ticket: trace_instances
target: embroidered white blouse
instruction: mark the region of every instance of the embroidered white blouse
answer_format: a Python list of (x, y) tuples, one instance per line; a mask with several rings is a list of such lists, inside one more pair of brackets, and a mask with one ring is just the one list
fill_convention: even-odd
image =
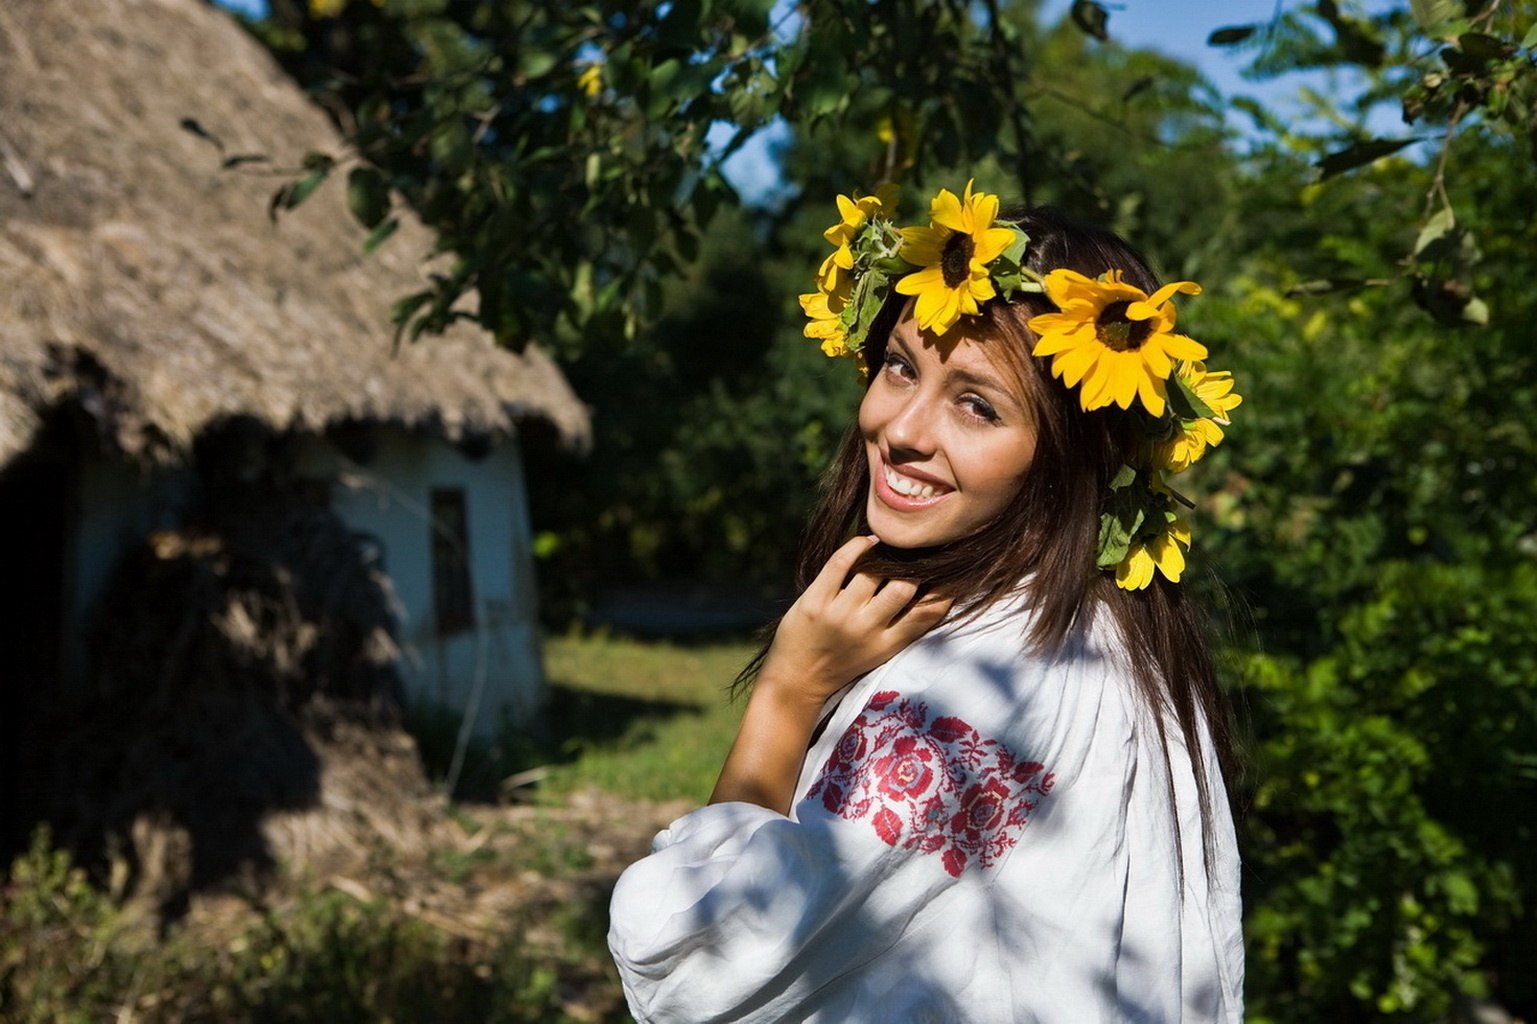
[(1236, 845), (1208, 735), (1199, 738), (1213, 797), (1209, 859), (1190, 761), (1176, 726), (1168, 727), (1172, 785), (1154, 726), (1135, 696), (1124, 653), (1106, 616), (1051, 658), (1025, 651), (1026, 612), (1005, 602), (971, 623), (936, 629), (844, 692), (806, 757), (789, 817), (743, 802), (704, 807), (680, 818), (654, 839), (653, 853), (624, 872), (613, 895), (609, 941), (633, 1015), (641, 1024), (727, 1022), (978, 1022), (1230, 1022), (1240, 1020), (1243, 962)]

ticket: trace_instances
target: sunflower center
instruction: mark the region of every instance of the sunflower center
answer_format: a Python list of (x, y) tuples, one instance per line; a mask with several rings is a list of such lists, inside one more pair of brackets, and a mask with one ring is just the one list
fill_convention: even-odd
[(1108, 304), (1096, 318), (1096, 332), (1099, 341), (1115, 352), (1139, 349), (1151, 332), (1149, 324), (1145, 321), (1130, 320), (1125, 314), (1130, 302), (1123, 300)]
[(945, 242), (939, 261), (945, 287), (956, 288), (969, 279), (971, 272), (970, 264), (975, 251), (975, 241), (969, 233), (954, 232)]

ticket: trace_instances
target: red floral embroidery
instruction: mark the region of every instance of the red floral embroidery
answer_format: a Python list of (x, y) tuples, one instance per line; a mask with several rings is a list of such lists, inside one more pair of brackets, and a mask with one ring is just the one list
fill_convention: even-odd
[(1053, 788), (1055, 778), (1039, 762), (1023, 761), (995, 740), (985, 739), (963, 719), (949, 716), (931, 718), (927, 705), (886, 690), (875, 694), (838, 742), (807, 796), (820, 799), (826, 810), (851, 820), (869, 819), (879, 838), (890, 846), (940, 854), (945, 870), (957, 878), (973, 860), (982, 869), (992, 865), (1014, 846), (1038, 804)]

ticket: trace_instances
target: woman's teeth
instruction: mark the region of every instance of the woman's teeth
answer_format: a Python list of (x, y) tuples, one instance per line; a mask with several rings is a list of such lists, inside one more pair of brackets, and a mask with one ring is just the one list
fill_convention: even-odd
[(933, 497), (935, 493), (935, 487), (930, 484), (926, 484), (915, 481), (898, 474), (889, 466), (885, 466), (884, 471), (885, 480), (894, 491), (905, 496), (923, 499)]

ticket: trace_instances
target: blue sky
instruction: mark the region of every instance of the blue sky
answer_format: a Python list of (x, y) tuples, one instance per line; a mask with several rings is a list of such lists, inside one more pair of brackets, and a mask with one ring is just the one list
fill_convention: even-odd
[[(1205, 44), (1210, 32), (1225, 26), (1269, 21), (1281, 5), (1275, 0), (1121, 0), (1117, 4), (1104, 0), (1110, 11), (1108, 30), (1113, 39), (1126, 47), (1152, 49), (1196, 65), (1224, 95), (1245, 94), (1269, 98), (1268, 85), (1244, 82), (1238, 71), (1244, 65), (1243, 54)], [(1044, 0), (1043, 18), (1048, 24), (1066, 16), (1073, 0)], [(1288, 94), (1295, 86), (1278, 84)]]
[[(1250, 95), (1281, 114), (1301, 111), (1293, 99), (1304, 84), (1326, 92), (1327, 79), (1323, 74), (1289, 75), (1277, 80), (1254, 82), (1244, 80), (1239, 71), (1247, 62), (1245, 52), (1206, 45), (1210, 32), (1225, 26), (1269, 21), (1289, 0), (1102, 0), (1110, 11), (1108, 29), (1112, 39), (1124, 46), (1157, 50), (1195, 65), (1223, 96)], [(783, 136), (783, 127), (763, 130), (729, 161), (725, 169), (728, 176), (752, 199), (766, 199), (778, 181), (767, 154), (775, 138)], [(1043, 0), (1042, 15), (1047, 24), (1067, 16), (1073, 0)], [(1371, 121), (1378, 134), (1392, 134), (1403, 130), (1392, 111), (1381, 111)], [(224, 6), (254, 14), (264, 12), (267, 0), (216, 0)], [(1384, 0), (1364, 0), (1368, 9), (1385, 7)]]
[[(1288, 75), (1266, 81), (1248, 81), (1240, 74), (1252, 55), (1247, 50), (1208, 46), (1206, 40), (1214, 30), (1227, 26), (1269, 22), (1293, 0), (1102, 0), (1109, 11), (1108, 33), (1117, 44), (1130, 48), (1155, 50), (1196, 66), (1223, 97), (1244, 96), (1255, 98), (1273, 112), (1301, 117), (1303, 106), (1296, 96), (1304, 84), (1326, 94), (1330, 91), (1328, 74), (1321, 72)], [(784, 136), (783, 126), (766, 129), (741, 149), (725, 167), (726, 173), (751, 200), (770, 199), (778, 182), (767, 154), (775, 139)], [(1395, 111), (1375, 110), (1369, 124), (1377, 134), (1390, 135), (1404, 131)], [(1068, 16), (1073, 0), (1042, 0), (1042, 21), (1048, 25)], [(1241, 130), (1249, 126), (1248, 117), (1236, 113), (1230, 123)], [(1383, 0), (1364, 0), (1366, 9), (1385, 7)], [(1348, 77), (1341, 77), (1341, 83), (1348, 86)]]

